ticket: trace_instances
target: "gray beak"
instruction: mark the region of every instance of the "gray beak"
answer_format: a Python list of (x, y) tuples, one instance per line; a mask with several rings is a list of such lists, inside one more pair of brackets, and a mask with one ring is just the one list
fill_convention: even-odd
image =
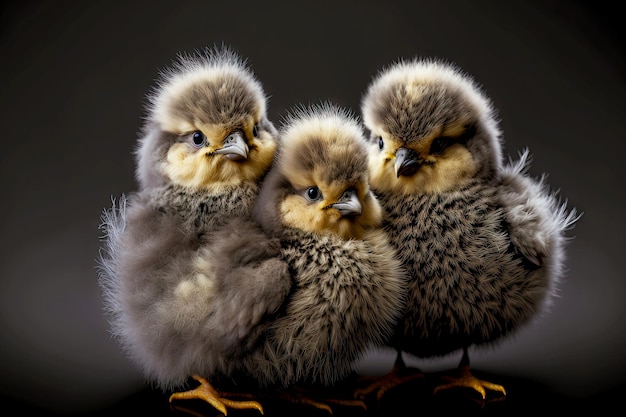
[(415, 152), (409, 149), (405, 148), (400, 148), (396, 151), (395, 158), (394, 167), (397, 177), (404, 176), (410, 176), (414, 174), (420, 167), (420, 163)]
[(231, 160), (238, 160), (247, 159), (248, 155), (249, 149), (241, 133), (242, 132), (234, 132), (229, 135), (224, 142), (224, 146), (222, 148), (215, 151), (218, 154), (222, 154), (227, 158)]
[(339, 210), (342, 216), (359, 215), (362, 213), (362, 206), (355, 190), (348, 190), (343, 193), (340, 199), (337, 203), (330, 205), (335, 209)]

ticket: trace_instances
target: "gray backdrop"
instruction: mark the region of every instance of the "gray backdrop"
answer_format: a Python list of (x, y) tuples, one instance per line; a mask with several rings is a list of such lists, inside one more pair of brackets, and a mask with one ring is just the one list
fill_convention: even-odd
[[(141, 123), (143, 99), (159, 69), (169, 64), (177, 52), (225, 42), (246, 56), (270, 96), (270, 117), (278, 124), (288, 107), (327, 99), (358, 111), (361, 94), (377, 70), (399, 57), (436, 56), (455, 61), (482, 83), (500, 111), (507, 155), (514, 155), (527, 145), (534, 154), (533, 175), (549, 172), (549, 181), (572, 205), (585, 212), (569, 248), (568, 274), (552, 313), (493, 350), (471, 353), (475, 369), (531, 379), (569, 396), (589, 396), (623, 384), (626, 372), (625, 277), (624, 168), (625, 100), (623, 30), (618, 31), (617, 9), (598, 1), (593, 8), (582, 2), (548, 1), (316, 1), (223, 1), (60, 1), (3, 2), (0, 29), (1, 111), (0, 115), (2, 215), (0, 222), (0, 390), (5, 397), (31, 402), (53, 410), (78, 411), (101, 407), (144, 387), (141, 377), (110, 338), (102, 312), (95, 265), (99, 244), (98, 218), (113, 196), (135, 189), (132, 152)], [(394, 356), (386, 351), (369, 354), (361, 366), (364, 373), (380, 373), (390, 368)], [(458, 354), (439, 361), (408, 361), (428, 370), (457, 365)]]

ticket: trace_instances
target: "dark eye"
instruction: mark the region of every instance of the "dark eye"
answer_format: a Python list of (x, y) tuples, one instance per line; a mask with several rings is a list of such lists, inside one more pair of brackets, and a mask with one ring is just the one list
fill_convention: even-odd
[(204, 145), (206, 140), (206, 136), (200, 131), (195, 131), (192, 135), (192, 136), (191, 140), (194, 147), (198, 148)]
[(436, 138), (431, 144), (430, 151), (428, 152), (432, 155), (441, 155), (448, 145), (448, 138), (442, 137), (439, 138)]
[(254, 125), (252, 132), (252, 133), (254, 137), (258, 137), (258, 125)]
[(378, 146), (381, 151), (384, 147), (384, 142), (381, 136), (379, 136), (378, 139)]
[(306, 198), (310, 201), (317, 201), (321, 199), (322, 198), (322, 194), (318, 187), (313, 186), (315, 187), (309, 187), (306, 191)]

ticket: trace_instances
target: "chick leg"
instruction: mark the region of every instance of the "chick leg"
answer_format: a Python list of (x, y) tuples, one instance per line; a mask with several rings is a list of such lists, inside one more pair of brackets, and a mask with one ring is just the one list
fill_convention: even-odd
[(482, 396), (482, 400), (486, 398), (486, 393), (485, 388), (491, 390), (500, 392), (506, 397), (506, 392), (503, 386), (486, 381), (478, 379), (471, 373), (469, 359), (468, 351), (465, 346), (463, 349), (463, 356), (457, 369), (459, 375), (446, 375), (441, 377), (449, 382), (435, 387), (434, 394), (442, 390), (458, 387), (464, 387), (471, 388), (478, 392)]
[(209, 403), (224, 415), (228, 414), (226, 408), (228, 407), (236, 409), (256, 409), (262, 414), (264, 414), (261, 404), (255, 401), (236, 401), (221, 397), (219, 392), (213, 387), (207, 379), (197, 375), (191, 376), (201, 384), (197, 387), (187, 391), (173, 393), (169, 399), (170, 404), (174, 400), (197, 399), (203, 400)]
[(377, 400), (380, 400), (387, 391), (412, 380), (425, 377), (424, 373), (419, 369), (407, 367), (402, 357), (402, 353), (399, 349), (392, 369), (386, 374), (381, 377), (375, 377), (371, 378), (365, 377), (360, 378), (361, 381), (373, 380), (373, 382), (362, 388), (354, 389), (355, 398), (364, 398), (376, 391)]

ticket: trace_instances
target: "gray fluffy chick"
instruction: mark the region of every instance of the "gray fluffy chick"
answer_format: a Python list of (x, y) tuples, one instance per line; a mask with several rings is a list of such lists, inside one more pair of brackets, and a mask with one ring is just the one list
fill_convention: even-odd
[[(247, 217), (259, 193), (260, 183), (271, 166), (277, 147), (277, 131), (267, 117), (266, 100), (262, 86), (244, 60), (230, 48), (222, 46), (179, 55), (171, 67), (163, 71), (157, 84), (148, 97), (147, 115), (136, 150), (136, 172), (139, 188), (136, 192), (123, 196), (102, 214), (103, 247), (98, 260), (99, 281), (113, 336), (150, 383), (166, 390), (182, 388), (191, 375), (229, 374), (234, 366), (231, 360), (258, 321), (279, 309), (291, 285), (287, 265), (279, 259), (280, 241), (268, 237)], [(218, 397), (213, 404), (225, 413), (225, 405)], [(243, 402), (241, 408), (261, 408), (259, 404)]]
[(360, 392), (365, 394), (379, 387), (378, 396), (402, 380), (422, 375), (421, 371), (408, 372), (402, 359), (402, 351), (421, 358), (443, 356), (462, 349), (463, 355), (458, 370), (446, 376), (448, 383), (437, 386), (435, 390), (457, 386), (472, 387), (485, 398), (485, 388), (506, 393), (502, 386), (475, 379), (470, 370), (468, 348), (473, 345), (494, 345), (526, 324), (546, 313), (558, 292), (565, 269), (567, 233), (580, 218), (575, 209), (570, 210), (547, 185), (544, 176), (535, 179), (528, 175), (530, 155), (527, 149), (522, 152), (518, 161), (502, 162), (501, 135), (492, 103), (471, 78), (456, 66), (440, 59), (399, 60), (376, 74), (362, 98), (362, 118), (371, 135), (369, 141), (369, 164), (371, 184), (384, 209), (384, 226), (409, 276), (407, 308), (389, 345), (398, 350), (397, 361), (389, 375)]
[(297, 107), (288, 114), (280, 130), (280, 145), (274, 165), (267, 176), (252, 214), (269, 237), (279, 238), (281, 246), (281, 258), (288, 264), (293, 284), (287, 300), (277, 317), (259, 326), (262, 342), (240, 359), (242, 372), (253, 377), (261, 386), (331, 388), (354, 371), (356, 363), (374, 346), (381, 346), (389, 337), (404, 305), (406, 284), (401, 266), (381, 226), (381, 207), (369, 188), (365, 139), (359, 120), (347, 110), (327, 102), (305, 107)]

